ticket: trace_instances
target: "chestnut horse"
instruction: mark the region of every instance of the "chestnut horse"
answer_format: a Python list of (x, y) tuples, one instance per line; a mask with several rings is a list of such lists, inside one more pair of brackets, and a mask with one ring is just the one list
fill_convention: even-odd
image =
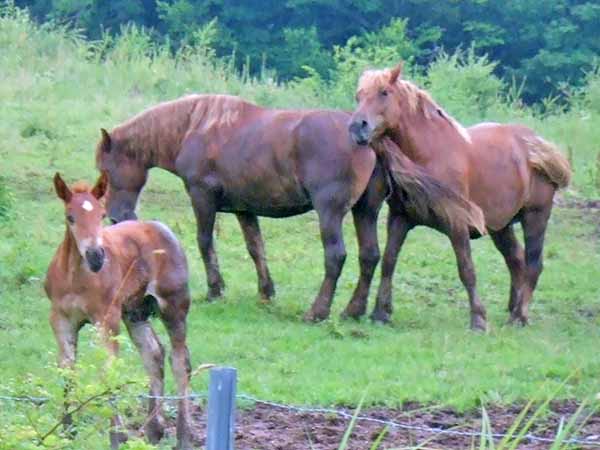
[[(347, 211), (352, 210), (359, 243), (360, 279), (347, 309), (351, 315), (366, 302), (373, 273), (379, 259), (376, 224), (379, 209), (388, 192), (389, 182), (372, 149), (358, 146), (351, 141), (347, 128), (350, 113), (318, 110), (279, 110), (262, 108), (237, 97), (222, 95), (191, 95), (152, 107), (113, 129), (110, 133), (104, 130), (96, 151), (97, 167), (109, 171), (111, 184), (107, 207), (112, 221), (136, 218), (135, 208), (150, 168), (159, 167), (182, 177), (196, 216), (198, 245), (205, 265), (209, 300), (221, 296), (224, 286), (213, 242), (213, 228), (217, 211), (236, 214), (258, 275), (259, 294), (266, 300), (275, 294), (268, 268), (257, 216), (280, 218), (299, 214), (315, 209), (319, 218), (321, 237), (325, 252), (325, 276), (314, 302), (305, 315), (305, 320), (318, 321), (328, 317), (334, 292), (346, 255), (342, 232), (342, 221)], [(411, 165), (404, 170), (405, 178), (418, 194), (418, 200), (425, 204), (432, 203), (452, 216), (461, 216), (462, 206), (455, 194)]]
[[(488, 231), (495, 245), (504, 257), (511, 276), (509, 309), (511, 322), (527, 325), (529, 304), (542, 269), (542, 253), (545, 233), (556, 190), (568, 186), (571, 174), (569, 163), (556, 147), (525, 126), (484, 123), (465, 129), (432, 100), (429, 94), (408, 81), (401, 79), (401, 64), (394, 69), (365, 71), (359, 81), (356, 95), (357, 105), (349, 127), (352, 137), (358, 144), (376, 146), (385, 144), (383, 137), (390, 138), (406, 157), (420, 166), (429, 174), (481, 208)], [(388, 226), (388, 242), (385, 250), (381, 283), (372, 317), (376, 320), (388, 321), (391, 311), (391, 289), (392, 277), (398, 254), (409, 230), (417, 225), (434, 226), (448, 235), (456, 255), (460, 278), (468, 293), (471, 310), (471, 328), (486, 329), (486, 313), (476, 289), (476, 279), (471, 256), (469, 233), (466, 227), (426, 220), (402, 207), (402, 203), (391, 199)], [(521, 222), (524, 234), (525, 250), (521, 247), (512, 228), (515, 222)]]
[[(53, 181), (57, 195), (64, 202), (66, 227), (65, 236), (48, 269), (45, 285), (46, 292), (52, 303), (50, 321), (59, 349), (59, 366), (72, 368), (75, 362), (78, 332), (85, 323), (97, 325), (104, 338), (109, 352), (114, 355), (118, 352), (118, 342), (111, 338), (119, 333), (119, 321), (123, 320), (131, 338), (141, 354), (145, 368), (150, 377), (150, 396), (164, 396), (164, 349), (148, 318), (155, 310), (168, 331), (172, 348), (171, 363), (180, 399), (178, 407), (177, 430), (177, 449), (191, 449), (190, 411), (187, 398), (190, 370), (189, 354), (186, 344), (186, 318), (190, 304), (187, 263), (183, 249), (171, 231), (161, 223), (128, 221), (105, 228), (101, 225), (106, 212), (100, 200), (104, 195), (108, 183), (106, 173), (102, 174), (93, 189), (80, 182), (69, 189), (57, 172)], [(160, 402), (155, 398), (149, 398), (149, 416), (145, 426), (145, 434), (153, 444), (160, 440), (164, 432), (164, 421)], [(119, 448), (119, 442), (126, 439), (126, 434), (117, 430), (121, 425), (120, 417), (116, 416), (112, 419), (110, 438), (112, 448)], [(70, 425), (71, 419), (67, 416), (64, 421), (66, 426)]]

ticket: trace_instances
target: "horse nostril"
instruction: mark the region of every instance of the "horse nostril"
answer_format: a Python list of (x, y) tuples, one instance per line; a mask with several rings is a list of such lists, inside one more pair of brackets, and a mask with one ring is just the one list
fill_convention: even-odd
[(112, 225), (113, 225), (118, 223), (118, 220), (113, 217), (110, 217), (109, 219)]

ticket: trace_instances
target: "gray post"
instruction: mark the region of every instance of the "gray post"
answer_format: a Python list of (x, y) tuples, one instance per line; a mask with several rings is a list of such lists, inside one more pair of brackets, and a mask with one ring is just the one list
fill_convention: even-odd
[(235, 368), (213, 368), (210, 372), (210, 380), (208, 406), (207, 436), (206, 447), (207, 450), (234, 450), (234, 444), (236, 382), (237, 374)]

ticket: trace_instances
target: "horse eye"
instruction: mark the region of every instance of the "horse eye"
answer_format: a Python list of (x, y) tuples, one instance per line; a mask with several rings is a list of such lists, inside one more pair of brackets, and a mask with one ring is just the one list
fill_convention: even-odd
[(386, 90), (382, 90), (381, 92), (380, 90), (380, 95), (385, 97), (388, 96), (388, 91)]
[(71, 215), (67, 215), (67, 220), (70, 224), (74, 224), (75, 222), (75, 220), (73, 216)]

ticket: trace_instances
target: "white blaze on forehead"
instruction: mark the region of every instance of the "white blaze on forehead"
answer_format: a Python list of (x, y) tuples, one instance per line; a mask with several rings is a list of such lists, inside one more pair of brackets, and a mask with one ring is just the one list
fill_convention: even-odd
[(94, 209), (92, 203), (87, 200), (85, 200), (82, 204), (82, 208), (89, 212), (90, 212)]

